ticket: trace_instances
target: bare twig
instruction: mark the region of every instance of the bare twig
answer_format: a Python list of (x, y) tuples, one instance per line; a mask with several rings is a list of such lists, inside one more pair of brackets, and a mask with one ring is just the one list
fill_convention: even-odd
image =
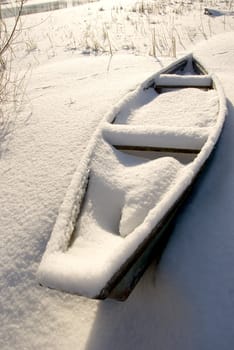
[[(24, 3), (24, 0), (21, 0), (20, 3), (20, 5), (18, 13), (16, 17), (14, 25), (6, 42), (5, 41), (2, 46), (2, 42), (1, 45), (2, 47), (0, 49), (0, 57), (2, 57), (4, 55), (5, 51), (9, 49), (10, 46), (16, 32), (16, 30), (18, 26), (19, 21), (21, 16)], [(4, 24), (6, 32), (7, 32), (7, 29), (5, 24), (3, 20), (1, 18), (1, 22)]]
[(13, 27), (9, 28), (8, 22), (1, 16), (1, 6), (0, 9), (0, 158), (2, 152), (3, 146), (9, 135), (13, 132), (15, 125), (15, 120), (17, 116), (17, 113), (20, 109), (22, 105), (22, 99), (25, 93), (24, 82), (25, 84), (25, 74), (21, 75), (21, 76), (13, 72), (12, 65), (14, 57), (14, 52), (13, 48), (18, 34), (19, 24), (22, 11), (25, 0), (20, 0), (19, 10), (15, 18)]

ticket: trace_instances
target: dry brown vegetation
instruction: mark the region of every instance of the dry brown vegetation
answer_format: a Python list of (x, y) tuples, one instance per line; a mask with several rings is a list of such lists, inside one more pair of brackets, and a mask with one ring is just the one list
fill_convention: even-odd
[(2, 8), (0, 4), (0, 157), (2, 152), (2, 146), (7, 139), (9, 135), (13, 130), (14, 126), (14, 121), (21, 104), (22, 99), (23, 83), (24, 80), (22, 76), (20, 78), (12, 69), (12, 63), (14, 56), (14, 44), (20, 31), (20, 20), (24, 2), (24, 0), (20, 0), (17, 4), (17, 12), (13, 20), (7, 21), (2, 15)]

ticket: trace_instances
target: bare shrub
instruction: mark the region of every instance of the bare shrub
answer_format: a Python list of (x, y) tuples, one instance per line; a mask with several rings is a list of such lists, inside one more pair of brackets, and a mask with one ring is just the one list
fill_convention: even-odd
[(10, 20), (5, 18), (2, 5), (0, 5), (0, 158), (4, 143), (13, 130), (16, 116), (22, 104), (22, 100), (24, 87), (24, 76), (19, 76), (17, 73), (13, 72), (12, 65), (14, 54), (14, 44), (20, 29), (20, 20), (24, 3), (24, 0), (16, 1), (16, 6), (11, 8), (15, 14), (14, 18)]

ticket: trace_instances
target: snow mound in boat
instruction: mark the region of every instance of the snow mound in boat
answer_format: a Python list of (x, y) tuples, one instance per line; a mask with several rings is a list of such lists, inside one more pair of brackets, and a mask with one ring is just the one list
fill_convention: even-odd
[(123, 124), (140, 125), (144, 120), (144, 125), (148, 124), (160, 126), (165, 126), (172, 125), (175, 127), (212, 127), (216, 123), (219, 107), (218, 97), (216, 90), (210, 90), (206, 91), (195, 88), (187, 88), (173, 91), (170, 91), (160, 94), (155, 98), (152, 97), (152, 92), (147, 90), (142, 93), (150, 96), (148, 103), (137, 109), (133, 108), (130, 114), (128, 110), (123, 109), (118, 115), (115, 121), (115, 124)]
[(125, 196), (125, 202), (122, 211), (119, 228), (120, 235), (124, 237), (134, 231), (134, 229), (142, 223), (151, 209), (159, 203), (165, 193), (167, 193), (174, 182), (182, 165), (175, 159), (171, 157), (163, 157), (141, 165), (131, 169), (130, 173), (131, 183), (128, 185)]
[[(174, 190), (177, 183), (183, 176), (183, 169), (188, 168), (172, 157), (164, 157), (152, 160), (127, 154), (117, 150), (105, 142), (99, 141), (96, 145), (94, 154), (89, 165), (90, 169), (88, 186), (74, 230), (67, 247), (55, 245), (51, 242), (40, 266), (38, 276), (42, 284), (74, 293), (82, 294), (92, 297), (97, 295), (126, 258), (136, 249), (144, 238), (155, 226), (154, 220), (162, 217), (167, 203)], [(61, 226), (57, 226), (59, 236), (61, 232)], [(53, 237), (57, 241), (58, 235)], [(83, 176), (87, 176), (85, 171)]]
[(76, 247), (78, 237), (82, 237), (94, 242), (99, 236), (118, 235), (124, 237), (132, 233), (137, 227), (143, 223), (150, 210), (159, 204), (163, 197), (169, 193), (171, 187), (175, 183), (180, 171), (184, 166), (179, 161), (172, 157), (163, 157), (151, 160), (144, 158), (127, 154), (117, 150), (106, 143), (102, 143), (102, 148), (97, 147), (94, 158), (91, 164), (91, 169), (88, 188), (76, 228), (73, 243)]

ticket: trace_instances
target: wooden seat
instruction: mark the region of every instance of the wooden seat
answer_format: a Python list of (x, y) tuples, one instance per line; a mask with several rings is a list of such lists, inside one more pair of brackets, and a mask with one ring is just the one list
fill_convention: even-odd
[(157, 92), (161, 93), (163, 89), (188, 88), (194, 88), (209, 89), (213, 88), (213, 84), (212, 79), (209, 75), (183, 75), (185, 76), (174, 74), (160, 74), (155, 81), (155, 83), (154, 87)]
[(156, 126), (115, 125), (106, 123), (106, 124), (103, 128), (103, 136), (106, 141), (118, 149), (141, 150), (169, 152), (194, 153), (198, 153), (208, 138), (209, 128), (191, 127), (184, 128), (180, 127), (154, 127)]

